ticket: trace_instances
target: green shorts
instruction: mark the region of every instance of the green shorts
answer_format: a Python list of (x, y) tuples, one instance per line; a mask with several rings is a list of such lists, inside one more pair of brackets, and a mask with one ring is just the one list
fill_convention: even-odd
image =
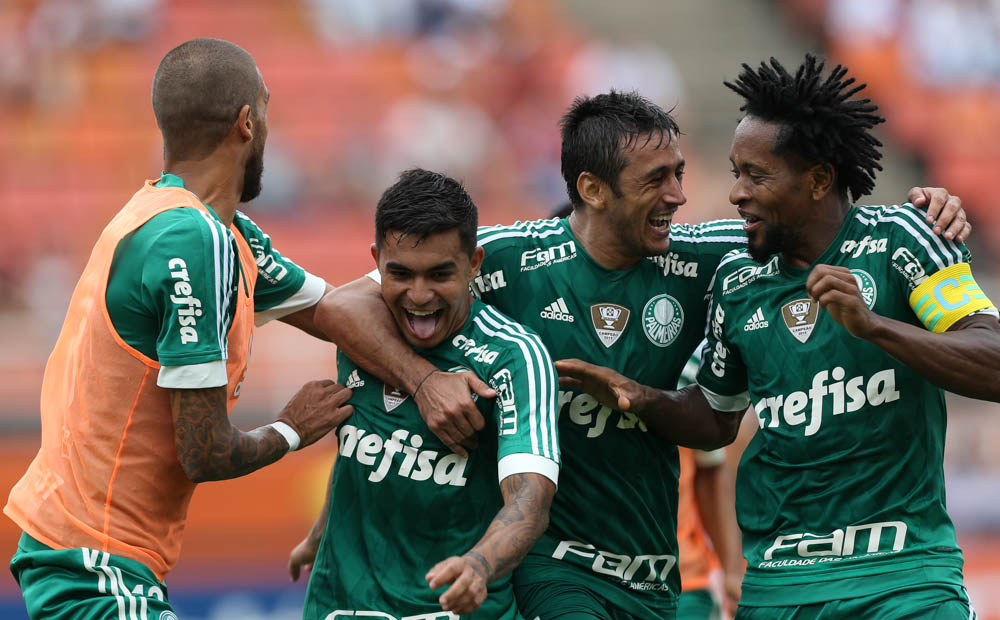
[(714, 594), (709, 589), (700, 589), (682, 592), (679, 598), (677, 610), (677, 620), (721, 620), (721, 608)]
[(672, 605), (668, 608), (654, 609), (645, 601), (640, 600), (612, 582), (600, 580), (583, 571), (577, 566), (542, 556), (529, 554), (512, 575), (515, 597), (519, 611), (525, 619), (534, 620), (676, 620), (676, 610)]
[(976, 616), (964, 588), (955, 584), (917, 584), (872, 595), (798, 606), (778, 607), (739, 607), (735, 620), (886, 620), (975, 620)]
[(22, 534), (17, 550), (10, 563), (11, 572), (19, 584), (29, 617), (33, 620), (177, 620), (176, 615), (167, 600), (167, 588), (147, 567), (136, 561), (85, 548), (55, 550), (39, 542), (26, 534)]

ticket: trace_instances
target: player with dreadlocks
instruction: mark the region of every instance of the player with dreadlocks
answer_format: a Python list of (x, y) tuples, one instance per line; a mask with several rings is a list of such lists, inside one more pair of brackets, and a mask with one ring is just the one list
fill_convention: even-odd
[(749, 247), (728, 253), (716, 271), (710, 308), (710, 327), (697, 385), (674, 392), (656, 391), (603, 369), (576, 362), (556, 362), (563, 379), (640, 416), (651, 428), (681, 424), (703, 429), (707, 443), (733, 435), (746, 404), (753, 403), (760, 428), (741, 459), (737, 481), (737, 510), (747, 564), (737, 620), (932, 618), (964, 620), (975, 617), (963, 587), (962, 557), (945, 504), (943, 457), (946, 415), (943, 389), (980, 399), (1000, 400), (1000, 314), (974, 281), (965, 244), (937, 236), (921, 214), (909, 205), (871, 207), (850, 205), (873, 188), (881, 146), (869, 131), (882, 120), (871, 100), (855, 97), (862, 90), (840, 65), (824, 76), (824, 65), (809, 55), (793, 75), (774, 59), (755, 70), (746, 64), (731, 88), (746, 100), (730, 153), (736, 181), (729, 196), (745, 223)]

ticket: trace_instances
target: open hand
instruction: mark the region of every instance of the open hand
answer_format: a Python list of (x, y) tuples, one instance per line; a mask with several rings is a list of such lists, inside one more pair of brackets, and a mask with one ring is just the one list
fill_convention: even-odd
[(618, 411), (631, 411), (637, 400), (641, 395), (641, 386), (634, 381), (609, 368), (595, 365), (578, 359), (565, 359), (554, 362), (559, 375), (560, 386), (579, 389), (596, 398), (601, 404)]

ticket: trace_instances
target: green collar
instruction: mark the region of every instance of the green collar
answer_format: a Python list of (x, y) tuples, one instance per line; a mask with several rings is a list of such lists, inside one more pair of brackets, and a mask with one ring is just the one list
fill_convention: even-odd
[[(161, 178), (153, 184), (156, 187), (176, 187), (186, 189), (183, 179), (177, 175), (161, 172)], [(203, 202), (203, 204), (215, 218), (221, 222), (221, 219), (210, 205)]]

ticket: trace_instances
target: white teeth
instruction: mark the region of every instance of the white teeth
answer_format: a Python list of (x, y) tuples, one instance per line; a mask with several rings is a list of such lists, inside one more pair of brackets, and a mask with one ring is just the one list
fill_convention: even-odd
[(407, 312), (415, 316), (426, 316), (431, 315), (435, 313), (435, 311), (423, 311), (411, 310), (407, 310)]
[(668, 226), (671, 222), (671, 218), (667, 217), (653, 217), (649, 219), (650, 224), (655, 227), (659, 227)]

